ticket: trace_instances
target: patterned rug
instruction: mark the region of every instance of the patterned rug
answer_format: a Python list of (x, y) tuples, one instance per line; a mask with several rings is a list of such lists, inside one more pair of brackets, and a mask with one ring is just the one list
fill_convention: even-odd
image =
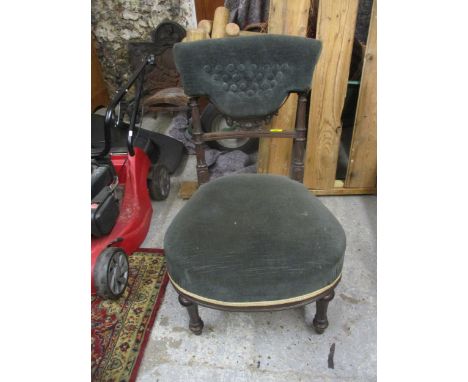
[(92, 344), (92, 381), (134, 381), (136, 377), (151, 330), (164, 295), (168, 279), (165, 262), (162, 250), (140, 249), (129, 257), (129, 280), (128, 285), (122, 297), (115, 301), (107, 300), (102, 300), (94, 296), (92, 298), (92, 324), (91, 328)]

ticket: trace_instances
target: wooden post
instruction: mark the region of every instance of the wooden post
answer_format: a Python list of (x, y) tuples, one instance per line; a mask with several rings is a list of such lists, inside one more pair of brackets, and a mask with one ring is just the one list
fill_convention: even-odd
[(211, 38), (221, 38), (225, 37), (225, 28), (229, 18), (229, 11), (227, 8), (223, 7), (218, 7), (215, 11), (213, 22)]
[(198, 28), (194, 29), (188, 29), (187, 31), (186, 40), (187, 38), (186, 42), (197, 41), (205, 39), (208, 37), (207, 34), (204, 29)]
[(345, 182), (345, 187), (376, 187), (377, 167), (377, 104), (377, 82), (377, 9), (376, 0), (374, 0), (368, 36), (362, 75), (351, 147), (347, 174)]
[[(191, 109), (192, 121), (193, 136), (195, 143), (195, 150), (197, 159), (197, 163), (196, 167), (197, 171), (198, 184), (200, 185), (209, 181), (209, 174), (207, 165), (205, 159), (205, 153), (203, 147), (201, 122), (200, 119), (200, 113), (198, 105), (198, 99), (193, 97), (189, 99), (189, 108)], [(209, 37), (205, 30), (201, 28), (196, 29), (189, 29), (187, 32), (187, 42), (203, 40)]]
[(335, 180), (341, 132), (341, 116), (347, 87), (358, 5), (358, 0), (321, 0), (319, 4), (317, 32), (317, 38), (323, 42), (322, 51), (314, 72), (312, 87), (309, 120), (309, 125), (305, 166), (304, 184), (309, 188), (316, 189), (333, 189)]
[[(277, 34), (283, 34), (301, 36), (306, 36), (310, 6), (310, 0), (283, 1), (279, 0), (270, 0), (270, 4), (268, 26), (268, 33)], [(291, 166), (292, 140), (283, 138), (260, 138), (257, 172), (262, 173), (269, 173), (285, 175), (289, 176)], [(278, 128), (287, 131), (293, 130), (296, 117), (297, 99), (297, 94), (291, 94), (286, 102), (280, 109), (277, 116), (272, 119), (271, 128)]]
[(198, 24), (198, 28), (202, 29), (208, 34), (206, 35), (210, 35), (212, 30), (213, 22), (214, 21), (208, 20), (201, 20)]
[(228, 23), (225, 28), (226, 36), (229, 37), (235, 37), (239, 36), (240, 30), (239, 26), (237, 24), (233, 23)]
[(242, 29), (239, 33), (239, 36), (252, 36), (261, 35), (265, 33), (250, 31), (242, 31)]

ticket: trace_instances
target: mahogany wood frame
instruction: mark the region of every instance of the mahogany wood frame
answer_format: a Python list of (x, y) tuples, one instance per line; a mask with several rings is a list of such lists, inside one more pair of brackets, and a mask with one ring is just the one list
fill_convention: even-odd
[[(295, 130), (274, 132), (263, 127), (261, 122), (238, 121), (247, 128), (236, 131), (209, 133), (204, 133), (201, 127), (200, 114), (198, 103), (198, 97), (192, 97), (188, 100), (191, 111), (193, 132), (197, 162), (196, 167), (199, 186), (209, 181), (209, 173), (205, 158), (204, 141), (230, 138), (259, 137), (293, 138), (293, 153), (291, 173), (291, 178), (302, 183), (304, 175), (304, 160), (306, 141), (306, 121), (307, 93), (298, 93), (298, 102), (296, 116)], [(321, 335), (328, 326), (327, 310), (329, 302), (334, 298), (334, 289), (341, 279), (341, 276), (333, 285), (316, 296), (299, 301), (290, 303), (275, 304), (264, 306), (235, 307), (203, 301), (187, 295), (173, 283), (172, 284), (179, 295), (179, 303), (187, 308), (189, 316), (189, 328), (194, 334), (201, 335), (204, 324), (198, 313), (198, 305), (200, 305), (219, 310), (234, 311), (273, 311), (299, 307), (316, 301), (316, 314), (313, 320), (314, 330)], [(266, 116), (261, 121), (268, 122), (272, 116)]]
[(262, 137), (289, 138), (293, 138), (293, 154), (291, 178), (302, 183), (304, 175), (304, 161), (306, 138), (306, 119), (307, 93), (299, 93), (296, 116), (295, 131), (274, 131), (263, 128), (263, 122), (267, 122), (271, 119), (270, 115), (254, 122), (244, 121), (233, 121), (252, 126), (236, 131), (208, 133), (204, 133), (201, 127), (200, 114), (198, 103), (198, 97), (191, 97), (189, 100), (189, 108), (191, 109), (193, 133), (195, 144), (195, 149), (197, 161), (197, 176), (199, 185), (209, 182), (209, 173), (205, 158), (204, 146), (203, 142), (212, 140), (236, 138), (258, 138)]
[(218, 310), (237, 312), (253, 312), (276, 311), (295, 308), (307, 305), (314, 302), (316, 303), (316, 313), (313, 322), (313, 327), (318, 334), (322, 334), (329, 325), (327, 314), (328, 306), (329, 302), (334, 298), (335, 294), (334, 290), (341, 279), (341, 277), (334, 285), (315, 297), (292, 303), (265, 306), (239, 307), (226, 306), (218, 304), (210, 303), (196, 299), (185, 294), (172, 284), (179, 295), (179, 303), (183, 306), (187, 308), (189, 316), (189, 329), (196, 335), (201, 335), (204, 325), (204, 321), (199, 317), (198, 305)]

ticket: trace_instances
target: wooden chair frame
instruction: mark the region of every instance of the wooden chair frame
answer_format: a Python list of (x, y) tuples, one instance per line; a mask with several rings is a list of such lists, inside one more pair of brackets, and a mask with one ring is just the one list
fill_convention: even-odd
[(335, 294), (334, 290), (341, 279), (341, 276), (334, 285), (323, 292), (312, 298), (306, 299), (295, 303), (272, 305), (259, 307), (229, 307), (222, 305), (205, 302), (186, 295), (173, 284), (179, 296), (178, 298), (179, 302), (182, 306), (186, 307), (189, 315), (189, 328), (195, 335), (201, 335), (204, 325), (204, 321), (199, 317), (198, 305), (204, 306), (212, 309), (236, 312), (251, 312), (274, 311), (296, 308), (315, 302), (316, 304), (316, 313), (313, 322), (314, 329), (318, 334), (322, 334), (329, 325), (327, 314), (328, 306), (329, 302), (334, 298)]
[[(233, 138), (255, 138), (260, 137), (293, 138), (293, 156), (291, 174), (291, 179), (302, 182), (304, 175), (304, 160), (306, 141), (306, 121), (307, 93), (298, 93), (298, 101), (295, 127), (295, 131), (272, 131), (264, 128), (265, 123), (271, 119), (271, 115), (255, 120), (237, 120), (242, 129), (236, 131), (208, 133), (202, 131), (197, 97), (191, 97), (189, 101), (192, 117), (192, 123), (197, 162), (196, 167), (199, 186), (209, 181), (209, 173), (205, 158), (204, 141)], [(186, 294), (173, 283), (172, 284), (179, 295), (179, 303), (187, 308), (189, 316), (189, 328), (195, 335), (201, 335), (204, 324), (198, 313), (198, 305), (200, 305), (219, 310), (236, 311), (273, 311), (294, 308), (316, 302), (316, 312), (313, 322), (314, 330), (321, 335), (328, 326), (327, 310), (329, 302), (334, 298), (334, 289), (341, 279), (341, 276), (334, 284), (317, 295), (313, 297), (291, 303), (285, 303), (265, 306), (233, 307), (199, 300)]]
[(201, 127), (201, 123), (197, 97), (191, 97), (189, 100), (189, 107), (191, 111), (193, 132), (197, 162), (197, 176), (199, 185), (209, 182), (209, 176), (208, 167), (205, 160), (205, 155), (203, 143), (207, 141), (223, 139), (240, 138), (258, 138), (262, 137), (273, 138), (293, 138), (293, 154), (291, 178), (302, 183), (304, 175), (304, 159), (306, 140), (306, 121), (307, 93), (299, 93), (298, 102), (297, 106), (295, 131), (276, 131), (268, 130), (263, 128), (264, 124), (269, 122), (272, 116), (268, 115), (261, 119), (249, 120), (234, 120), (228, 117), (226, 118), (231, 122), (237, 122), (241, 125), (241, 130), (225, 132), (204, 133)]

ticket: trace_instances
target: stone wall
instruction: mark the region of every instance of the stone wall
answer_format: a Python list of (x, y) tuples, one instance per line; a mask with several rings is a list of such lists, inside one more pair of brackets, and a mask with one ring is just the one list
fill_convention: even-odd
[(91, 19), (93, 32), (96, 38), (96, 46), (99, 59), (101, 63), (104, 80), (108, 88), (110, 96), (127, 79), (131, 72), (128, 56), (127, 46), (128, 40), (145, 40), (150, 41), (150, 32), (161, 22), (165, 20), (176, 21), (187, 29), (195, 26), (196, 22), (194, 0), (93, 0), (91, 4), (92, 10)]

